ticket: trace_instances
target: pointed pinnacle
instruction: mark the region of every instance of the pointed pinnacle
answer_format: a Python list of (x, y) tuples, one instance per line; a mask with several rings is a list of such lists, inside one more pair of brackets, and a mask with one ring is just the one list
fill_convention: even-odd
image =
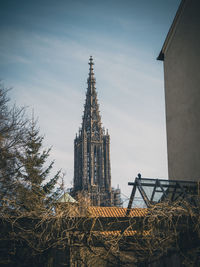
[(93, 65), (94, 65), (92, 56), (90, 56), (89, 61), (89, 63), (88, 63), (90, 67), (89, 68), (89, 73), (88, 84), (91, 83), (95, 83), (95, 81), (93, 69)]
[(90, 65), (94, 65), (93, 61), (93, 57), (91, 56), (90, 56), (88, 65), (89, 64)]
[(94, 74), (93, 71), (93, 65), (94, 65), (92, 56), (90, 56), (89, 61), (89, 63), (88, 63), (90, 66), (89, 70), (89, 74)]

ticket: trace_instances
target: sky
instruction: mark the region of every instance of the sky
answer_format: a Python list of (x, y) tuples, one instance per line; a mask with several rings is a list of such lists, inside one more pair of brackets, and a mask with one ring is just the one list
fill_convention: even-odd
[(52, 147), (50, 159), (55, 160), (55, 171), (61, 168), (65, 176), (66, 187), (71, 187), (73, 183), (74, 149), (73, 144), (76, 133), (81, 125), (89, 69), (88, 61), (91, 54), (94, 59), (94, 67), (98, 97), (103, 126), (108, 129), (111, 140), (111, 162), (112, 186), (121, 188), (123, 200), (128, 199), (132, 189), (128, 184), (141, 172), (142, 177), (161, 178), (168, 178), (165, 114), (163, 63), (156, 60), (178, 7), (180, 0), (61, 0), (0, 0), (0, 78), (6, 87), (12, 87), (10, 94), (11, 101), (19, 106), (25, 106), (29, 115), (34, 108), (34, 113), (38, 120), (41, 135), (45, 135), (44, 147)]

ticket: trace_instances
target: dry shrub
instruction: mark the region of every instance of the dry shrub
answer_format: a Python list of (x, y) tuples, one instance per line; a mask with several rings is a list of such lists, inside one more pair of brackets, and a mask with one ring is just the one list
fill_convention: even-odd
[[(172, 254), (179, 255), (182, 266), (197, 266), (200, 261), (200, 198), (196, 197), (188, 200), (180, 200), (172, 203), (168, 202), (159, 203), (150, 207), (147, 214), (143, 219), (141, 229), (134, 230), (135, 225), (131, 225), (123, 231), (111, 231), (107, 232), (95, 231), (92, 229), (77, 231), (78, 223), (77, 219), (83, 220), (87, 220), (90, 216), (87, 210), (89, 203), (80, 197), (81, 205), (77, 204), (63, 203), (57, 204), (48, 209), (41, 209), (39, 214), (23, 211), (13, 203), (5, 201), (1, 209), (1, 242), (7, 245), (6, 257), (1, 258), (1, 263), (6, 260), (11, 262), (16, 260), (16, 254), (19, 260), (23, 260), (21, 266), (26, 266), (27, 262), (37, 258), (38, 262), (47, 262), (48, 254), (52, 249), (61, 248), (65, 249), (69, 248), (71, 252), (70, 258), (72, 267), (78, 262), (86, 266), (140, 266), (140, 264), (147, 264), (158, 261), (163, 257)], [(47, 266), (43, 265), (35, 264), (35, 266)], [(95, 217), (94, 222), (99, 219)]]
[(134, 226), (130, 225), (125, 231), (113, 231), (108, 232), (92, 231), (87, 240), (87, 244), (83, 245), (90, 251), (90, 257), (87, 255), (87, 266), (95, 266), (89, 264), (90, 260), (95, 258), (98, 263), (99, 259), (104, 260), (108, 266), (139, 266), (143, 264), (157, 263), (158, 265), (165, 258), (169, 258), (174, 255), (179, 259), (181, 266), (190, 266), (197, 267), (200, 261), (200, 198), (196, 196), (186, 200), (181, 199), (174, 202), (164, 202), (153, 205), (148, 209), (148, 214), (143, 219), (143, 225), (140, 230), (134, 231)]

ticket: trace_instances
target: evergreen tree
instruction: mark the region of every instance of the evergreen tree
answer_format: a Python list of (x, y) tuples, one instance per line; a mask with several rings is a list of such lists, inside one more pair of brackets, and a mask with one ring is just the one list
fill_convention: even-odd
[(47, 161), (51, 149), (50, 148), (46, 150), (42, 148), (43, 142), (44, 137), (39, 135), (39, 130), (37, 127), (36, 123), (33, 118), (32, 120), (26, 134), (23, 143), (23, 148), (18, 154), (17, 152), (18, 163), (20, 167), (18, 171), (18, 178), (20, 182), (20, 187), (18, 191), (20, 203), (21, 207), (28, 211), (33, 211), (39, 214), (44, 209), (50, 206), (52, 202), (56, 200), (59, 190), (55, 189), (57, 182), (60, 177), (60, 170), (50, 180), (49, 178), (50, 172), (52, 169), (54, 161), (47, 165)]
[(41, 137), (35, 121), (33, 119), (31, 122), (25, 119), (25, 109), (9, 105), (8, 90), (0, 82), (0, 204), (1, 212), (13, 212), (18, 210), (37, 211), (47, 208), (57, 199), (60, 190), (56, 190), (56, 184), (60, 176), (60, 171), (55, 174), (52, 178), (49, 178), (54, 162), (47, 164), (48, 157), (51, 149), (46, 150), (42, 148), (44, 137)]

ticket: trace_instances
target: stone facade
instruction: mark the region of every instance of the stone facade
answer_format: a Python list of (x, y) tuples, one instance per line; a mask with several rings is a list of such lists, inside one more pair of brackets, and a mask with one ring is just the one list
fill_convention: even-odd
[(94, 76), (93, 65), (94, 65), (92, 57), (89, 58), (89, 76), (87, 80), (88, 86), (86, 96), (86, 101), (84, 107), (84, 113), (81, 127), (74, 141), (74, 182), (73, 195), (76, 196), (79, 192), (90, 200), (91, 205), (98, 206), (108, 206), (115, 205), (116, 193), (111, 187), (111, 179), (110, 156), (110, 137), (107, 130), (106, 134), (102, 126), (96, 89), (95, 86), (96, 81)]
[(200, 66), (200, 55), (199, 51), (200, 43), (200, 17), (199, 13), (200, 9), (200, 0), (182, 0), (181, 4), (178, 10), (173, 23), (169, 31), (158, 59), (163, 60), (164, 64), (165, 95), (166, 107), (167, 149), (168, 147), (168, 160), (169, 180), (185, 180), (200, 181), (200, 92), (200, 76), (199, 72)]

